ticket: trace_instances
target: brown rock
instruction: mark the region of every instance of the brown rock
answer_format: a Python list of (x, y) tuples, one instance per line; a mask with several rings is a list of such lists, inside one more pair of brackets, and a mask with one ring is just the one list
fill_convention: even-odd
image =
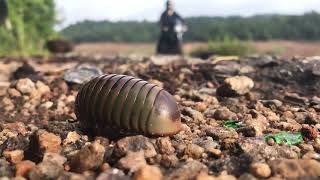
[(168, 175), (167, 179), (183, 180), (188, 179), (192, 179), (196, 178), (198, 174), (202, 171), (207, 171), (207, 170), (206, 166), (198, 161), (194, 160), (192, 161), (187, 162), (180, 167), (178, 168), (170, 174)]
[(313, 140), (317, 138), (318, 136), (318, 131), (317, 129), (307, 125), (303, 125), (301, 131), (302, 134), (304, 138), (305, 138), (309, 140)]
[(27, 177), (29, 172), (36, 166), (34, 162), (27, 160), (23, 161), (22, 161), (16, 164), (16, 176), (18, 176)]
[(178, 165), (179, 161), (178, 157), (176, 155), (172, 154), (170, 155), (162, 155), (161, 160), (161, 165), (168, 168), (176, 167)]
[(61, 145), (60, 147), (61, 142), (61, 138), (52, 133), (46, 132), (48, 131), (42, 130), (41, 129), (37, 131), (36, 136), (39, 146), (40, 153), (41, 152), (46, 152), (59, 153), (61, 150)]
[(214, 113), (213, 116), (214, 119), (219, 120), (235, 120), (237, 119), (237, 115), (229, 110), (229, 109), (224, 107), (224, 108), (217, 109)]
[(187, 145), (187, 146), (185, 150), (185, 154), (188, 155), (188, 156), (196, 159), (201, 158), (201, 157), (204, 152), (204, 148), (202, 148), (202, 147), (195, 144), (191, 144)]
[(56, 153), (52, 153), (48, 152), (49, 153), (45, 153), (43, 159), (43, 161), (48, 161), (52, 162), (61, 166), (63, 166), (66, 161), (67, 161), (66, 157), (65, 157), (61, 155)]
[(140, 152), (128, 152), (126, 156), (125, 157), (120, 159), (118, 163), (118, 167), (121, 169), (125, 170), (129, 170), (130, 172), (134, 172), (136, 171), (143, 166), (145, 166), (147, 164), (145, 158), (144, 159), (144, 154), (141, 150)]
[(196, 180), (215, 180), (215, 177), (208, 175), (209, 174), (203, 171), (201, 172), (200, 173), (196, 178)]
[(162, 173), (160, 169), (156, 166), (152, 166), (146, 165), (147, 166), (142, 166), (135, 174), (133, 177), (134, 180), (161, 180), (162, 178)]
[(48, 161), (38, 164), (35, 168), (34, 168), (30, 171), (29, 175), (29, 179), (32, 180), (53, 179), (57, 179), (63, 172), (63, 167), (60, 166), (52, 162)]
[(157, 139), (157, 142), (156, 143), (160, 153), (163, 154), (170, 154), (174, 153), (175, 150), (171, 143), (170, 138), (166, 137), (168, 138), (161, 138)]
[(73, 131), (74, 132), (69, 132), (67, 135), (66, 139), (64, 139), (63, 144), (65, 145), (70, 143), (74, 143), (79, 140), (81, 139), (81, 137), (77, 132)]
[(206, 129), (206, 134), (216, 140), (222, 140), (228, 138), (238, 138), (238, 132), (237, 134), (236, 130), (230, 128), (216, 127), (212, 127), (214, 128), (210, 128)]
[(9, 88), (7, 91), (11, 98), (12, 97), (21, 97), (21, 93), (17, 90), (14, 88)]
[(25, 127), (24, 123), (20, 122), (16, 122), (12, 123), (5, 123), (0, 126), (4, 129), (8, 129), (15, 132), (19, 134), (26, 135), (27, 131), (26, 126)]
[(272, 161), (269, 163), (274, 174), (279, 175), (284, 178), (292, 179), (305, 178), (315, 178), (320, 176), (320, 163), (314, 160), (310, 160), (292, 159), (277, 159)]
[(235, 77), (231, 77), (224, 80), (224, 84), (217, 89), (217, 94), (220, 96), (224, 96), (228, 97), (232, 96), (243, 95), (247, 93), (254, 87), (254, 83), (253, 80), (248, 77), (244, 76), (233, 76)]
[(17, 90), (21, 91), (20, 92), (24, 94), (28, 94), (32, 93), (35, 89), (35, 85), (30, 79), (26, 78), (24, 79), (22, 79), (18, 80), (16, 86)]
[(203, 122), (205, 121), (204, 117), (202, 113), (189, 107), (188, 107), (184, 109), (182, 113), (183, 113), (188, 116), (192, 118), (194, 122), (200, 123), (198, 122)]
[(133, 136), (124, 138), (117, 141), (114, 151), (115, 155), (119, 157), (122, 157), (126, 155), (129, 151), (133, 152), (137, 152), (141, 151), (143, 152), (145, 157), (147, 158), (154, 157), (157, 153), (153, 145), (148, 138), (140, 135), (138, 136)]
[(271, 174), (271, 170), (268, 164), (262, 163), (252, 163), (250, 166), (250, 172), (254, 175), (259, 178), (268, 178)]
[(24, 156), (24, 151), (22, 150), (14, 150), (12, 151), (5, 151), (3, 152), (3, 156), (9, 161), (12, 163), (16, 164), (17, 163), (21, 162), (23, 160)]
[(102, 165), (102, 164), (104, 160), (105, 149), (103, 146), (96, 142), (86, 146), (79, 151), (71, 161), (71, 169), (77, 172), (81, 172), (97, 168)]

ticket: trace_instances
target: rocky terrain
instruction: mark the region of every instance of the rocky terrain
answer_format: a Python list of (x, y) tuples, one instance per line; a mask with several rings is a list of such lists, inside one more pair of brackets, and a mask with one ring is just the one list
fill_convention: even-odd
[[(59, 57), (45, 58), (37, 57), (24, 59), (12, 58), (2, 58), (0, 64), (0, 154), (0, 179), (30, 180), (61, 179), (83, 180), (81, 179), (120, 180), (133, 179), (138, 180), (183, 179), (208, 180), (225, 180), (240, 179), (244, 180), (267, 179), (318, 179), (320, 175), (320, 140), (319, 136), (320, 124), (320, 57), (283, 59), (269, 56), (256, 56), (241, 58), (237, 60), (216, 61), (177, 57), (99, 57), (63, 56)], [(127, 135), (117, 134), (117, 137), (94, 137), (82, 129), (74, 113), (74, 102), (80, 85), (65, 81), (64, 72), (79, 65), (99, 68), (104, 73), (126, 74), (138, 77), (163, 87), (173, 95), (180, 106), (183, 128), (181, 132), (171, 137), (147, 137), (137, 134)]]

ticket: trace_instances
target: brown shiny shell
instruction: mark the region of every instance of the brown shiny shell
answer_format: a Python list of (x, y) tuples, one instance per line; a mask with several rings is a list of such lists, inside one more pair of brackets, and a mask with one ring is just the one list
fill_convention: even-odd
[(168, 92), (157, 86), (146, 81), (129, 76), (123, 75), (109, 74), (111, 75), (103, 75), (95, 78), (82, 86), (76, 98), (75, 111), (77, 117), (84, 128), (92, 129), (97, 135), (104, 135), (108, 129), (119, 130), (123, 131), (148, 135), (163, 136), (172, 135), (178, 133), (181, 129), (180, 111), (176, 102), (172, 96)]

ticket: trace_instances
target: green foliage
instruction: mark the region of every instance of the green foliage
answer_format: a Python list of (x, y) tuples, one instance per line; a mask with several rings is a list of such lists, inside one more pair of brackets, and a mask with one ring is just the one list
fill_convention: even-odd
[(300, 144), (303, 140), (302, 134), (300, 133), (291, 133), (285, 132), (281, 132), (277, 134), (273, 134), (267, 135), (265, 136), (265, 140), (268, 141), (269, 139), (273, 139), (277, 144), (282, 144), (284, 143), (289, 145), (293, 145)]
[(215, 55), (227, 56), (231, 55), (244, 56), (249, 54), (255, 52), (254, 48), (250, 45), (250, 43), (245, 41), (241, 41), (235, 38), (231, 38), (228, 36), (223, 36), (225, 37), (221, 40), (209, 41), (208, 46), (207, 48), (203, 48), (194, 50), (191, 54), (192, 56), (199, 57), (207, 58), (208, 56)]
[(55, 7), (54, 0), (7, 0), (8, 10), (8, 16), (6, 26), (0, 26), (0, 38), (1, 42), (0, 47), (0, 55), (16, 54), (18, 55), (33, 54), (37, 54), (42, 53), (44, 48), (44, 44), (46, 40), (52, 38), (55, 34), (53, 27), (55, 23)]
[[(262, 40), (277, 39), (300, 40), (320, 40), (320, 14), (314, 12), (310, 12), (303, 15), (261, 15), (249, 17), (232, 16), (230, 17), (196, 17), (186, 18), (189, 30), (185, 35), (185, 41), (197, 41), (206, 42), (211, 39), (217, 39), (226, 35), (242, 40)], [(76, 42), (99, 42), (106, 41), (117, 42), (121, 41), (126, 42), (153, 42), (157, 40), (159, 29), (157, 23), (144, 21), (140, 22), (135, 21), (119, 22), (102, 21), (98, 22), (92, 21), (85, 21), (68, 27), (63, 30), (62, 32), (64, 36)]]
[(241, 125), (241, 123), (237, 121), (231, 120), (226, 120), (223, 125), (225, 126), (223, 127), (236, 129), (239, 128)]

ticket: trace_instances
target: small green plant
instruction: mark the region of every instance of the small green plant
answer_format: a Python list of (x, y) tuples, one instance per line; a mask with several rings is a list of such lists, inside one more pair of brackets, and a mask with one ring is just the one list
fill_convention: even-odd
[(224, 36), (226, 37), (211, 41), (209, 41), (208, 46), (207, 48), (196, 49), (195, 51), (191, 52), (191, 56), (199, 57), (205, 59), (213, 55), (230, 56), (234, 55), (237, 56), (244, 56), (255, 52), (255, 49), (251, 46), (249, 42), (241, 41), (235, 38), (232, 38), (228, 36)]

